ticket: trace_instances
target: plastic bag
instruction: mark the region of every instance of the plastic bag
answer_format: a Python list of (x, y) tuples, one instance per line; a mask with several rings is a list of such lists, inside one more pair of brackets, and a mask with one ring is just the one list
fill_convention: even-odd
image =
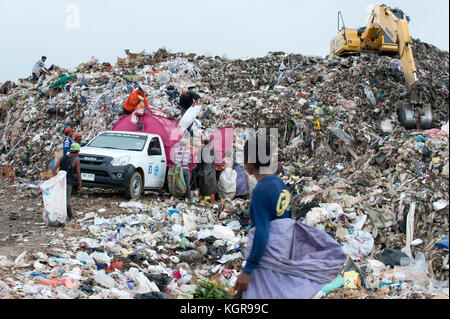
[(44, 222), (48, 225), (59, 224), (64, 224), (66, 220), (67, 216), (66, 197), (66, 171), (59, 171), (57, 175), (41, 184), (40, 187), (43, 193), (43, 203), (44, 201), (43, 218)]
[(110, 266), (111, 262), (111, 258), (105, 253), (95, 252), (90, 255), (96, 262), (103, 264), (105, 264), (108, 266)]
[(253, 191), (256, 186), (258, 182), (255, 176), (248, 174), (246, 170), (245, 173), (245, 174), (247, 182), (249, 192), (249, 196), (250, 198), (251, 199)]
[(393, 131), (393, 127), (390, 119), (388, 119), (384, 120), (381, 124), (381, 128), (383, 132), (387, 133), (391, 133)]
[(84, 252), (81, 251), (76, 254), (76, 259), (79, 261), (84, 263), (89, 266), (91, 265), (95, 265), (95, 261), (90, 255), (85, 252)]
[(350, 144), (352, 140), (352, 138), (351, 136), (340, 129), (335, 127), (329, 126), (328, 127), (328, 128), (332, 133), (343, 141), (347, 144)]
[(237, 172), (233, 169), (229, 167), (228, 167), (224, 169), (220, 175), (218, 183), (219, 193), (220, 198), (223, 199), (228, 199), (233, 200), (235, 196), (236, 192)]
[(191, 124), (192, 124), (199, 114), (201, 110), (201, 106), (197, 105), (198, 106), (191, 107), (185, 112), (179, 123), (180, 128), (184, 129), (182, 130), (184, 131), (188, 129)]
[(342, 243), (342, 248), (347, 256), (351, 257), (353, 261), (354, 260), (358, 260), (363, 257), (368, 255), (372, 252), (374, 245), (374, 239), (370, 233), (361, 230), (357, 230), (352, 233), (347, 235), (346, 242)]
[(94, 280), (98, 283), (108, 288), (115, 288), (116, 284), (115, 280), (111, 277), (108, 275), (102, 270), (103, 271), (97, 271), (95, 274)]
[(369, 87), (365, 86), (364, 88), (364, 92), (366, 96), (369, 100), (371, 104), (375, 106), (376, 105), (376, 101), (372, 91)]
[(182, 167), (180, 163), (176, 163), (170, 167), (168, 173), (168, 185), (169, 191), (172, 195), (176, 197), (180, 197), (184, 195), (186, 192), (186, 184), (184, 178)]
[(213, 229), (213, 231), (212, 236), (216, 237), (216, 238), (225, 240), (226, 241), (234, 241), (235, 239), (234, 231), (227, 227), (219, 225), (215, 225)]
[(133, 290), (133, 292), (137, 293), (142, 294), (153, 292), (160, 292), (158, 287), (157, 286), (154, 282), (150, 282), (148, 278), (141, 272), (136, 268), (132, 267), (126, 274), (128, 279), (134, 281), (136, 285)]

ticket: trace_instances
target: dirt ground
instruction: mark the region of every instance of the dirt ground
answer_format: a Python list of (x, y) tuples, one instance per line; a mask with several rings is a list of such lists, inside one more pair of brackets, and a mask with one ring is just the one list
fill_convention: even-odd
[[(0, 255), (7, 256), (9, 260), (13, 260), (21, 253), (26, 250), (30, 253), (40, 251), (46, 253), (56, 246), (51, 242), (56, 238), (61, 238), (80, 237), (84, 235), (80, 227), (76, 222), (67, 224), (65, 227), (49, 227), (44, 224), (42, 216), (43, 201), (42, 200), (42, 193), (38, 187), (34, 188), (26, 188), (19, 184), (13, 185), (6, 183), (2, 180), (2, 186), (0, 186)], [(118, 206), (122, 202), (127, 201), (119, 191), (110, 191), (98, 189), (83, 188), (82, 193), (73, 194), (71, 198), (71, 203), (76, 219), (82, 218), (85, 213), (94, 211), (98, 216), (105, 217), (109, 217), (123, 213), (123, 209)], [(149, 194), (144, 194), (139, 201), (150, 201), (155, 198), (155, 195)], [(103, 207), (106, 211), (102, 213), (97, 212)], [(15, 215), (15, 219), (11, 219), (11, 214)]]

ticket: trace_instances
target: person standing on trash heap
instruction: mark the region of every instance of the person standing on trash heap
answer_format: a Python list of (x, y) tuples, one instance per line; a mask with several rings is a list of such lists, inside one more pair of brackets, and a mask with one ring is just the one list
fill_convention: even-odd
[(179, 104), (179, 108), (182, 114), (183, 114), (191, 107), (196, 105), (198, 101), (201, 97), (197, 94), (191, 90), (188, 89), (183, 91), (183, 93), (180, 98)]
[(148, 102), (146, 98), (146, 95), (144, 91), (141, 87), (138, 87), (137, 89), (131, 92), (129, 96), (125, 102), (123, 106), (123, 113), (127, 115), (133, 113), (136, 109), (141, 108), (143, 109), (144, 107), (149, 110), (150, 110)]
[[(278, 176), (274, 175), (276, 168), (270, 166), (272, 154), (270, 142), (265, 135), (259, 135), (252, 139), (250, 144), (247, 140), (244, 147), (244, 164), (248, 173), (256, 177), (258, 183), (253, 192), (249, 211), (251, 218), (251, 226), (245, 251), (245, 262), (242, 272), (238, 277), (234, 288), (245, 299), (298, 299), (313, 298), (323, 286), (332, 281), (342, 269), (347, 259), (340, 245), (326, 233), (316, 228), (302, 224), (291, 217), (291, 196), (285, 184)], [(265, 157), (263, 162), (261, 156)]]
[(81, 132), (80, 134), (79, 132), (75, 134), (74, 137), (75, 142), (81, 145), (82, 141), (82, 137)]
[(188, 137), (183, 137), (179, 142), (177, 147), (174, 148), (174, 159), (176, 163), (181, 163), (183, 171), (184, 178), (186, 185), (186, 191), (185, 198), (191, 198), (191, 174), (190, 167), (189, 165), (191, 161), (191, 153), (190, 148), (188, 144)]
[[(67, 172), (66, 179), (66, 199), (67, 211), (69, 222), (73, 219), (72, 209), (70, 205), (70, 198), (72, 191), (73, 185), (78, 184), (78, 192), (81, 192), (82, 187), (82, 183), (80, 165), (80, 161), (78, 157), (80, 150), (80, 145), (77, 143), (73, 143), (70, 148), (69, 154), (65, 155), (58, 161), (53, 169), (53, 175), (56, 175), (59, 169)], [(76, 182), (75, 179), (75, 173), (76, 175)]]
[(8, 94), (9, 86), (11, 82), (12, 81), (6, 81), (0, 88), (0, 93), (4, 94)]
[(39, 79), (42, 75), (44, 80), (46, 78), (46, 74), (50, 74), (50, 70), (45, 67), (45, 62), (47, 58), (46, 56), (42, 56), (41, 59), (42, 60), (37, 61), (32, 70), (32, 82), (34, 83), (39, 80)]
[(215, 153), (212, 142), (213, 136), (211, 135), (209, 139), (205, 139), (200, 155), (201, 159), (198, 176), (198, 184), (199, 192), (201, 196), (201, 200), (204, 201), (206, 196), (209, 196), (211, 204), (215, 202), (215, 195), (218, 191), (218, 184), (216, 176), (215, 161)]
[(69, 127), (67, 127), (64, 131), (64, 132), (66, 135), (66, 137), (63, 142), (63, 155), (66, 155), (69, 150), (73, 142), (73, 129)]

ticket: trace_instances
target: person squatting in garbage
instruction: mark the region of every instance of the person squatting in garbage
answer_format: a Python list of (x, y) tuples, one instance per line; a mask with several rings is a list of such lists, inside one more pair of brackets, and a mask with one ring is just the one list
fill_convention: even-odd
[(140, 109), (144, 109), (144, 107), (148, 109), (149, 109), (149, 105), (144, 90), (140, 87), (135, 90), (131, 92), (129, 96), (125, 102), (123, 106), (123, 113), (126, 114), (130, 114), (134, 112), (135, 110)]
[(187, 89), (188, 90), (184, 90), (180, 98), (179, 104), (179, 108), (182, 114), (184, 114), (190, 107), (195, 106), (198, 101), (201, 97), (197, 94), (194, 92)]
[(191, 173), (189, 164), (191, 163), (191, 152), (190, 147), (187, 142), (189, 141), (188, 137), (183, 137), (179, 142), (178, 146), (174, 148), (174, 159), (176, 163), (181, 163), (183, 172), (184, 179), (186, 184), (186, 192), (185, 197), (192, 198), (191, 193)]
[(143, 116), (146, 108), (149, 112), (150, 110), (149, 105), (144, 91), (141, 87), (137, 87), (139, 88), (132, 92), (124, 104), (124, 108), (123, 113), (125, 114), (129, 114), (133, 113), (133, 117), (132, 122), (136, 123), (138, 127), (136, 127), (139, 131), (143, 129), (144, 121)]
[[(323, 286), (332, 281), (341, 270), (346, 260), (344, 253), (339, 244), (326, 233), (313, 227), (302, 224), (291, 217), (291, 196), (284, 182), (273, 172), (269, 171), (271, 152), (270, 140), (264, 135), (259, 135), (252, 139), (251, 143), (246, 142), (244, 148), (244, 165), (249, 174), (254, 175), (258, 182), (253, 192), (250, 207), (251, 226), (245, 251), (245, 263), (243, 269), (236, 282), (235, 289), (245, 299), (304, 299), (314, 297)], [(260, 159), (265, 158), (267, 163)]]
[(42, 75), (43, 79), (42, 81), (46, 78), (46, 74), (50, 74), (52, 72), (50, 72), (53, 68), (53, 64), (48, 70), (45, 66), (45, 62), (47, 58), (46, 56), (43, 56), (42, 55), (41, 60), (37, 61), (32, 70), (32, 82), (34, 83), (39, 80), (39, 79)]
[[(73, 185), (78, 184), (78, 192), (81, 192), (82, 187), (82, 183), (80, 165), (80, 161), (78, 157), (80, 150), (80, 145), (77, 143), (73, 143), (70, 149), (69, 154), (65, 155), (58, 161), (54, 167), (52, 172), (55, 177), (59, 169), (67, 172), (66, 177), (66, 200), (68, 220), (70, 221), (74, 218), (72, 213), (72, 209), (70, 205), (70, 198), (72, 191)], [(76, 181), (75, 178), (75, 173), (76, 175)]]
[(70, 149), (73, 142), (73, 129), (69, 127), (67, 127), (64, 131), (66, 137), (63, 142), (63, 155), (66, 155), (67, 153)]

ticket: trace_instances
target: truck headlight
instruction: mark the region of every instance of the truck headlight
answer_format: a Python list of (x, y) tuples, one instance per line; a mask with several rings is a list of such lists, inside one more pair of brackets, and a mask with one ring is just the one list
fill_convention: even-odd
[(129, 156), (125, 156), (121, 157), (115, 158), (111, 161), (111, 165), (114, 166), (124, 166), (129, 164), (131, 160), (131, 157)]

